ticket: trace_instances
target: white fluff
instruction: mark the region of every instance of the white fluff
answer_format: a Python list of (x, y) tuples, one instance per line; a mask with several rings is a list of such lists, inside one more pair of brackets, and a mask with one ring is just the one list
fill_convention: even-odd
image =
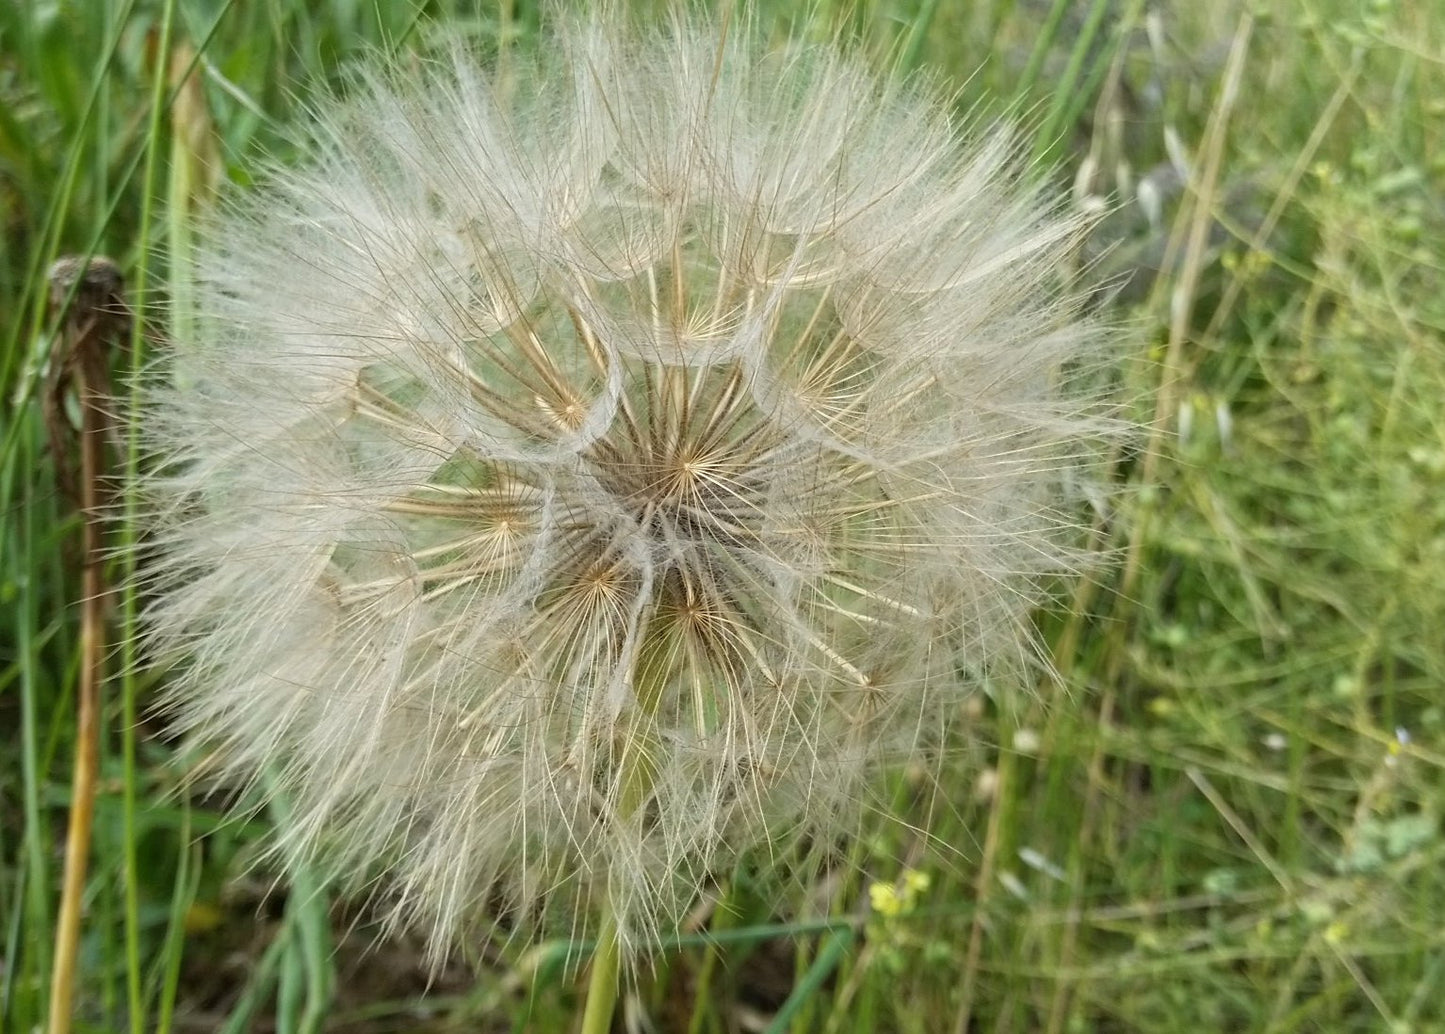
[(1040, 576), (1072, 566), (1057, 487), (1100, 424), (1057, 388), (1059, 369), (1098, 342), (1058, 275), (1082, 226), (1025, 186), (1005, 131), (961, 132), (927, 89), (878, 79), (833, 48), (799, 45), (769, 54), (741, 34), (682, 24), (652, 37), (573, 27), (531, 84), (501, 90), (465, 57), (409, 81), (379, 73), (321, 113), (310, 159), (235, 206), (212, 227), (198, 267), (199, 340), (183, 342), (141, 413), (157, 472), (145, 483), (160, 549), (149, 628), (153, 652), (187, 658), (170, 685), (173, 716), (243, 780), (269, 767), (295, 814), (282, 846), (365, 885), (381, 875), (397, 922), (424, 927), (437, 959), (500, 905), (518, 922), (585, 923), (585, 904), (605, 894), (627, 945), (639, 948), (687, 910), (699, 883), (744, 848), (855, 829), (873, 770), (923, 748), (971, 688), (962, 674), (1015, 665), (1032, 653), (1027, 621)]

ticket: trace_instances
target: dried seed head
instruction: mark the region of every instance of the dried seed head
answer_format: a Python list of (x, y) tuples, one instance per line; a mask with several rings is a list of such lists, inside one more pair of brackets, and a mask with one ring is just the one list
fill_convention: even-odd
[(748, 41), (683, 26), (665, 37), (620, 39), (593, 27), (565, 33), (562, 62), (507, 101), (466, 58), (409, 85), (378, 77), (321, 116), (313, 159), (223, 218), (210, 236), (198, 279), (205, 327), (147, 409), (147, 436), (163, 464), (151, 488), (163, 554), (151, 623), (154, 646), (191, 658), (171, 689), (175, 715), (243, 777), (269, 767), (293, 805), (285, 846), (364, 880), (385, 872), (398, 921), (425, 923), (438, 955), (497, 900), (522, 911), (604, 895), (632, 944), (680, 916), (707, 873), (760, 840), (851, 829), (872, 768), (916, 749), (970, 689), (960, 673), (1015, 662), (1030, 652), (1026, 617), (1038, 576), (1071, 565), (1050, 500), (1093, 424), (1056, 388), (1058, 370), (1094, 338), (1055, 282), (1080, 223), (1051, 210), (1018, 181), (1006, 134), (965, 142), (925, 91), (877, 79), (828, 47), (763, 53)]

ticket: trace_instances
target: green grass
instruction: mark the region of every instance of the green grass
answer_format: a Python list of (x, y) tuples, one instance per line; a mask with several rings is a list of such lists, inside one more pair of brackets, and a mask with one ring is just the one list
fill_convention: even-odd
[[(681, 937), (637, 999), (661, 1031), (767, 1031), (1358, 1032), (1445, 1030), (1445, 440), (1445, 27), (1420, 5), (1350, 0), (1204, 5), (1002, 0), (864, 0), (843, 14), (820, 5), (812, 32), (842, 25), (874, 56), (959, 84), (959, 102), (1026, 113), (1039, 159), (1114, 207), (1093, 241), (1098, 268), (1120, 286), (1104, 303), (1120, 329), (1120, 393), (1154, 430), (1141, 454), (1117, 458), (1123, 498), (1098, 531), (1119, 562), (1039, 618), (1063, 678), (1028, 693), (1002, 690), (965, 717), (942, 767), (900, 773), (879, 789), (879, 818), (825, 882), (787, 888), (785, 910), (741, 869), (711, 925), (714, 940)], [(264, 154), (288, 155), (287, 119), (363, 52), (423, 47), (459, 30), (493, 51), (529, 45), (541, 21), (530, 2), (497, 16), (489, 5), (107, 0), (75, 5), (0, 4), (0, 293), (4, 300), (0, 447), (0, 1030), (44, 1027), (74, 731), (76, 517), (54, 487), (37, 400), (43, 360), (55, 330), (46, 317), (44, 271), (58, 253), (112, 254), (148, 299), (167, 299), (193, 213)], [(174, 745), (148, 708), (156, 676), (127, 673), (107, 686), (101, 782), (83, 942), (78, 1031), (569, 1030), (583, 985), (563, 943), (489, 953), (480, 977), (458, 966), (428, 985), (414, 943), (374, 941), (363, 904), (333, 901), (306, 873), (285, 888), (253, 865), (277, 813), (227, 822), (222, 803), (181, 794)], [(871, 883), (904, 887), (906, 872), (929, 877), (865, 919)], [(201, 86), (177, 93), (171, 71), (196, 63)], [(116, 606), (117, 636), (134, 619), (134, 600)]]

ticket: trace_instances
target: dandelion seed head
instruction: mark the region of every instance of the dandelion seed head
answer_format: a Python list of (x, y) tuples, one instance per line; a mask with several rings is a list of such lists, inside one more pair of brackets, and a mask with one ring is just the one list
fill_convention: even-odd
[(438, 959), (488, 915), (567, 916), (605, 895), (626, 944), (639, 947), (687, 911), (700, 884), (744, 849), (856, 826), (873, 770), (925, 747), (970, 690), (969, 674), (1014, 665), (1032, 652), (1027, 620), (1041, 577), (1073, 567), (1058, 488), (1100, 426), (1060, 384), (1060, 370), (1098, 341), (1059, 277), (1081, 225), (1024, 183), (1006, 131), (961, 131), (925, 88), (881, 80), (828, 46), (765, 51), (747, 37), (682, 23), (653, 36), (573, 26), (533, 85), (501, 87), (464, 54), (407, 82), (378, 72), (320, 114), (310, 158), (218, 218), (199, 261), (200, 335), (182, 344), (145, 410), (157, 544), (151, 646), (188, 659), (169, 690), (174, 717), (243, 780), (264, 770), (291, 807), (282, 848), (366, 884), (380, 876), (396, 922), (424, 927)]

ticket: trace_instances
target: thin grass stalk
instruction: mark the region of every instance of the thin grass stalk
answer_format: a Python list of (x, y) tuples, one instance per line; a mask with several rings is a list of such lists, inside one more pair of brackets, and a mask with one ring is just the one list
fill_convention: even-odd
[[(686, 1034), (702, 1034), (707, 1029), (708, 1011), (711, 1000), (713, 978), (722, 959), (721, 945), (709, 942), (705, 949), (704, 958), (695, 978), (693, 1008)], [(731, 928), (736, 914), (732, 906), (733, 885), (730, 881), (724, 887), (712, 910), (708, 923), (708, 933), (715, 933)]]
[[(7, 937), (7, 960), (24, 960), (17, 965), (7, 965), (0, 986), (0, 1000), (10, 1004), (5, 1021), (15, 1020), (16, 999), (13, 987), (21, 980), (32, 981), (32, 986), (46, 987), (50, 976), (44, 970), (43, 952), (20, 952), (26, 931), (50, 930), (46, 828), (41, 819), (41, 773), (45, 767), (39, 723), (37, 657), (41, 646), (38, 640), (36, 588), (31, 578), (19, 578), (13, 628), (18, 650), (20, 729), (22, 768), (22, 804), (26, 833), (21, 875), (24, 885), (24, 903)], [(5, 541), (8, 555), (17, 558), (34, 556), (36, 514), (32, 505), (21, 505), (17, 531)], [(7, 462), (4, 473), (4, 498), (9, 501), (17, 467)]]
[(1015, 97), (1016, 101), (1025, 101), (1039, 77), (1044, 62), (1060, 30), (1063, 18), (1071, 7), (1069, 0), (1056, 0), (1040, 28), (1025, 68), (1017, 82)]
[[(1068, 975), (1074, 968), (1082, 916), (1081, 892), (1085, 852), (1092, 843), (1099, 820), (1101, 789), (1104, 783), (1105, 754), (1102, 736), (1096, 738), (1090, 748), (1078, 835), (1073, 838), (1069, 861), (1069, 905), (1061, 937), (1058, 958), (1059, 977), (1055, 984), (1049, 1011), (1046, 1034), (1061, 1034), (1066, 1028), (1076, 984)], [(1098, 711), (1098, 725), (1107, 729), (1114, 718), (1115, 696), (1112, 685), (1103, 692)]]
[[(122, 742), (122, 803), (124, 858), (125, 947), (129, 1025), (132, 1034), (144, 1034), (146, 1013), (142, 984), (142, 957), (140, 941), (140, 901), (137, 845), (139, 840), (137, 816), (137, 688), (129, 645), (123, 655), (127, 675), (121, 682)], [(166, 56), (171, 53), (176, 11), (175, 0), (168, 0), (163, 6), (150, 92), (148, 119), (140, 184), (141, 198), (134, 291), (143, 300), (149, 289), (152, 214), (163, 150), (164, 114), (170, 109), (173, 96), (169, 88), (171, 71)], [(132, 374), (138, 371), (143, 349), (144, 326), (136, 319), (131, 326)], [(137, 611), (134, 591), (128, 588), (122, 611), (128, 628), (133, 628)], [(133, 473), (138, 455), (134, 428), (127, 449), (127, 466)], [(126, 528), (134, 527), (135, 500), (127, 497), (125, 505)], [(130, 645), (134, 637), (126, 635), (123, 640)]]
[(156, 1027), (157, 1034), (167, 1034), (172, 1029), (180, 983), (180, 967), (186, 933), (186, 917), (196, 897), (201, 877), (201, 857), (199, 844), (193, 843), (191, 813), (188, 805), (183, 804), (180, 826), (177, 832), (178, 869), (174, 881), (169, 920), (164, 945), (158, 956), (163, 969)]
[(999, 846), (1005, 834), (1002, 829), (1007, 798), (1013, 793), (1014, 751), (1000, 751), (997, 769), (997, 783), (984, 837), (974, 891), (975, 912), (972, 920), (964, 964), (962, 968), (960, 1002), (955, 1018), (954, 1034), (965, 1034), (970, 1028), (982, 958), (984, 930), (994, 879), (994, 873), (1000, 851)]
[[(1199, 154), (1204, 168), (1189, 182), (1192, 206), (1181, 209), (1163, 268), (1170, 268), (1182, 245), (1182, 265), (1169, 295), (1169, 332), (1154, 412), (1145, 449), (1139, 483), (1144, 486), (1155, 485), (1170, 412), (1177, 407), (1183, 349), (1198, 288), (1220, 174), (1226, 134), (1238, 95), (1254, 21), (1247, 13), (1240, 20), (1233, 39), (1216, 103)], [(1150, 521), (1147, 511), (1136, 521), (1126, 554), (1120, 579), (1119, 599), (1129, 599), (1139, 574)], [(1110, 673), (1114, 676), (1123, 660), (1121, 643), (1112, 652)], [(1161, 278), (1155, 294), (1164, 293), (1166, 280)], [(1122, 625), (1116, 627), (1116, 636), (1122, 633)]]

